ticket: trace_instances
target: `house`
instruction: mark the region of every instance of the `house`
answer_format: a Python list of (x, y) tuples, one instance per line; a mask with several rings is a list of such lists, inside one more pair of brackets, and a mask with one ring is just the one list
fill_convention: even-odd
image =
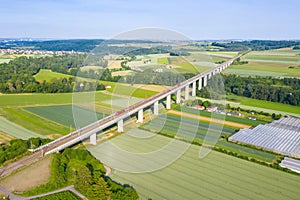
[(110, 89), (112, 87), (110, 85), (104, 84), (105, 89)]
[(196, 105), (191, 108), (193, 108), (199, 110), (205, 110), (205, 107), (204, 106)]
[(213, 112), (217, 111), (218, 107), (214, 106), (209, 106), (206, 110), (209, 112)]

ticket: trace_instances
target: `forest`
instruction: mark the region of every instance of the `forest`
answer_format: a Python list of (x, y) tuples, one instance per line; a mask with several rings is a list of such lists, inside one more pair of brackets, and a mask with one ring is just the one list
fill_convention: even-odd
[[(222, 75), (223, 80), (226, 93), (228, 93), (255, 99), (276, 102), (298, 106), (300, 105), (300, 79), (294, 78), (289, 78), (277, 79), (270, 77), (243, 77), (235, 75)], [(210, 98), (210, 95), (214, 92), (221, 94), (221, 91), (217, 92), (216, 90), (212, 92), (213, 88), (217, 88), (215, 84), (216, 82), (220, 82), (220, 80), (215, 80), (219, 77), (214, 77), (208, 81), (208, 88), (203, 88), (199, 95), (205, 97)]]
[(300, 45), (300, 42), (298, 41), (287, 41), (285, 40), (281, 41), (261, 40), (253, 40), (249, 41), (234, 41), (227, 43), (213, 42), (212, 45), (213, 46), (223, 47), (225, 49), (220, 49), (223, 51), (246, 51), (250, 49), (254, 51), (260, 51), (276, 49), (289, 47), (298, 46)]

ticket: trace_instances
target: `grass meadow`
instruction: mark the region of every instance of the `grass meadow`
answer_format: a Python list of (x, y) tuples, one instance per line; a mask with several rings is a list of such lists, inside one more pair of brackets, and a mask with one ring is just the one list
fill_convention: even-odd
[(272, 110), (280, 111), (293, 114), (300, 114), (300, 107), (287, 104), (277, 103), (278, 102), (273, 102), (262, 100), (258, 100), (250, 98), (233, 95), (228, 95), (227, 98), (227, 100), (236, 102), (240, 102), (241, 105), (249, 106), (258, 108), (262, 108)]

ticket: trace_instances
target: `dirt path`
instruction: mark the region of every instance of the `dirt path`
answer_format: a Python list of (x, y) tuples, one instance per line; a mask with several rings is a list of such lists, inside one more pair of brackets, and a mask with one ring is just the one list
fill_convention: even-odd
[(222, 120), (218, 119), (217, 119), (206, 117), (196, 115), (187, 113), (183, 113), (179, 111), (171, 110), (167, 113), (174, 114), (180, 116), (186, 117), (194, 119), (203, 120), (201, 121), (211, 122), (219, 124), (222, 124), (238, 128), (250, 128), (251, 126), (243, 124), (232, 122)]
[(0, 168), (0, 178), (4, 177), (21, 168), (32, 164), (33, 163), (37, 161), (41, 158), (43, 157), (42, 152), (40, 151), (37, 152), (23, 157), (18, 160), (11, 163), (7, 165)]

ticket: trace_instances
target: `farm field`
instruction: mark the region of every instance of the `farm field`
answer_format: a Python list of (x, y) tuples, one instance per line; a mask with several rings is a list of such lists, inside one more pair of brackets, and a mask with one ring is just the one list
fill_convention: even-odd
[[(43, 106), (31, 107), (27, 107), (24, 109), (42, 117), (55, 122), (59, 124), (65, 125), (65, 126), (74, 128), (77, 127), (82, 127), (87, 125), (93, 122), (97, 119), (101, 119), (106, 116), (105, 114), (97, 112), (96, 113), (90, 110), (81, 107), (75, 106), (72, 108), (74, 106), (70, 105), (58, 105), (54, 106)], [(78, 120), (80, 115), (80, 121), (76, 121), (76, 127), (75, 124), (73, 115), (77, 115), (76, 120)], [(75, 112), (74, 114), (73, 112), (73, 108)]]
[[(112, 87), (105, 90), (113, 94), (125, 95), (126, 96), (141, 98), (147, 98), (152, 96), (158, 93), (157, 88), (154, 88), (154, 90), (151, 89), (151, 86), (145, 87), (144, 87), (139, 84), (135, 85), (125, 84), (117, 82), (100, 81), (100, 83), (111, 86)], [(164, 86), (159, 86), (162, 87)]]
[(163, 58), (158, 58), (157, 61), (158, 64), (163, 64), (161, 65), (168, 64), (169, 64), (169, 59), (166, 57), (161, 57)]
[(3, 117), (0, 117), (0, 131), (5, 133), (13, 137), (23, 139), (28, 139), (32, 137), (39, 137), (44, 138), (44, 136), (34, 132), (26, 129), (23, 127), (19, 126), (19, 125), (12, 122), (8, 120)]
[[(296, 67), (299, 65), (295, 65), (287, 63), (283, 63), (263, 62), (251, 61), (247, 64), (241, 65), (232, 65), (223, 72), (223, 73), (227, 74), (235, 74), (243, 76), (264, 76), (283, 77), (299, 77), (300, 73), (300, 67)], [(294, 66), (296, 68), (289, 68), (290, 66)]]
[(132, 75), (134, 72), (130, 70), (126, 70), (122, 71), (118, 71), (112, 72), (112, 76), (123, 76)]
[(293, 106), (291, 105), (274, 102), (271, 102), (262, 100), (258, 100), (250, 98), (233, 95), (228, 95), (227, 98), (227, 100), (236, 102), (240, 102), (241, 105), (249, 106), (258, 108), (262, 108), (272, 110), (276, 110), (281, 111), (286, 113), (295, 114), (300, 114), (300, 107), (298, 106)]
[(14, 107), (16, 108), (5, 108), (1, 109), (1, 113), (3, 117), (4, 117), (11, 122), (17, 124), (22, 127), (26, 128), (28, 130), (32, 131), (41, 135), (47, 136), (48, 138), (53, 139), (57, 138), (70, 132), (70, 127), (65, 126), (54, 122), (47, 119), (39, 116), (28, 111), (22, 108)]
[[(70, 104), (72, 103), (73, 93), (60, 93), (52, 94), (46, 93), (48, 94), (38, 93), (27, 93), (25, 94), (0, 94), (0, 107), (14, 107), (18, 106), (43, 105), (66, 104)], [(111, 95), (105, 93), (101, 91), (97, 91), (96, 93), (95, 91), (95, 101), (99, 102), (111, 99)], [(80, 93), (74, 93), (77, 95), (84, 97), (93, 97), (94, 92), (84, 92)]]
[[(185, 139), (190, 141), (195, 139), (197, 142), (202, 143), (208, 134), (208, 132), (211, 137), (214, 133), (219, 139), (219, 135), (228, 136), (234, 133), (235, 129), (228, 127), (214, 124), (214, 125), (210, 124), (206, 122), (200, 122), (197, 120), (182, 118), (178, 116), (169, 115), (165, 116), (161, 115), (146, 124), (144, 124), (140, 127), (144, 130), (150, 131), (156, 133), (160, 133), (172, 137), (176, 136), (176, 137)], [(267, 162), (271, 162), (275, 160), (275, 155), (270, 153), (262, 152), (261, 151), (238, 145), (220, 140), (219, 140), (216, 145), (224, 148), (233, 152), (239, 153)]]
[[(187, 113), (203, 116), (206, 117), (212, 117), (218, 119), (223, 119), (226, 121), (238, 123), (247, 125), (252, 126), (256, 126), (260, 124), (264, 124), (265, 122), (257, 120), (250, 120), (245, 118), (241, 118), (219, 114), (217, 113), (213, 113), (205, 111), (201, 111), (191, 108), (186, 107), (183, 109), (182, 110)], [(180, 106), (176, 106), (175, 108), (174, 106), (174, 110), (179, 111), (181, 111), (181, 107)]]
[[(125, 182), (131, 184), (137, 191), (142, 199), (239, 199), (246, 199), (250, 198), (259, 199), (297, 199), (300, 194), (299, 188), (300, 184), (300, 177), (279, 171), (217, 152), (213, 151), (203, 159), (199, 159), (199, 146), (191, 145), (187, 152), (170, 165), (153, 172), (134, 174), (113, 170), (110, 177), (119, 182)], [(126, 133), (111, 140), (112, 143), (120, 148), (130, 152), (137, 152), (141, 153), (153, 151), (153, 147), (159, 148), (169, 143), (172, 139), (157, 135), (149, 135), (150, 139), (133, 137)], [(161, 155), (159, 160), (142, 163), (115, 153), (105, 145), (108, 143), (103, 143), (91, 148), (92, 154), (97, 157), (105, 160), (106, 156), (113, 155), (114, 159), (126, 166), (137, 165), (141, 168), (145, 167), (144, 165), (158, 165), (170, 156), (166, 154)]]
[(52, 71), (47, 69), (41, 69), (34, 77), (37, 81), (42, 82), (45, 80), (47, 82), (51, 82), (53, 79), (72, 78), (73, 76)]
[(300, 51), (290, 50), (273, 50), (271, 51), (254, 51), (249, 53), (242, 57), (242, 60), (245, 60), (249, 62), (248, 64), (240, 65), (232, 65), (227, 69), (223, 73), (235, 74), (243, 76), (263, 76), (286, 77), (300, 77)]
[(244, 59), (247, 60), (254, 60), (273, 61), (286, 62), (295, 63), (299, 63), (300, 65), (300, 57), (299, 55), (300, 51), (292, 50), (283, 50), (277, 49), (279, 50), (261, 51), (255, 51), (251, 52), (244, 56)]

